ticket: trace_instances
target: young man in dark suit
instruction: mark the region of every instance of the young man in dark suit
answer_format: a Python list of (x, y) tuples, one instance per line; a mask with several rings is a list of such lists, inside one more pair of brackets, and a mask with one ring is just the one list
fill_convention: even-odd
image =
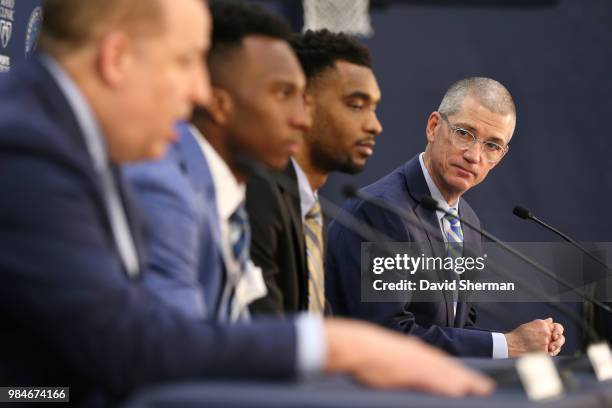
[[(366, 325), (341, 320), (320, 322), (318, 342), (326, 350), (320, 361), (309, 359), (308, 351), (317, 345), (305, 342), (306, 333), (318, 333), (297, 321), (260, 321), (255, 324), (226, 325), (192, 319), (164, 304), (142, 284), (141, 223), (131, 205), (130, 195), (116, 168), (121, 163), (163, 156), (169, 142), (176, 138), (174, 122), (186, 119), (194, 104), (210, 105), (212, 96), (204, 60), (209, 41), (210, 16), (201, 0), (46, 0), (40, 42), (43, 53), (0, 79), (0, 214), (0, 312), (3, 317), (0, 339), (3, 357), (0, 363), (0, 383), (25, 386), (70, 386), (70, 402), (86, 406), (113, 405), (143, 386), (182, 379), (223, 377), (290, 378), (299, 373), (316, 371), (353, 373), (368, 384), (421, 387), (451, 395), (489, 392), (492, 384), (414, 340), (404, 339)], [(432, 366), (441, 371), (454, 370), (459, 381), (446, 385), (430, 371)]]
[(306, 100), (312, 113), (312, 125), (304, 134), (303, 140), (290, 162), (282, 172), (271, 172), (268, 178), (254, 177), (247, 185), (247, 208), (252, 217), (253, 240), (252, 257), (255, 263), (262, 268), (268, 292), (266, 297), (253, 303), (251, 310), (256, 313), (272, 313), (280, 315), (306, 310), (319, 314), (330, 312), (324, 293), (323, 259), (324, 247), (323, 219), (317, 194), (331, 172), (338, 171), (352, 174), (362, 170), (373, 151), (376, 137), (382, 130), (375, 111), (381, 96), (372, 68), (371, 57), (366, 47), (347, 35), (321, 30), (293, 36), (291, 42), (307, 77)]

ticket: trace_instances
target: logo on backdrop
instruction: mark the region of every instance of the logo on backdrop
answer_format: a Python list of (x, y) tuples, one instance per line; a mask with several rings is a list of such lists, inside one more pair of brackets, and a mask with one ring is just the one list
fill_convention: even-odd
[(25, 53), (28, 58), (35, 50), (36, 50), (40, 28), (42, 22), (43, 16), (42, 7), (39, 6), (34, 9), (31, 14), (28, 23), (26, 32)]
[(10, 70), (10, 57), (5, 55), (0, 54), (0, 73), (7, 72)]
[(13, 25), (14, 17), (15, 0), (0, 0), (0, 43), (4, 49), (6, 48), (11, 38)]
[(3, 48), (6, 48), (11, 37), (12, 31), (12, 24), (13, 23), (2, 20), (1, 22), (0, 20), (0, 38)]

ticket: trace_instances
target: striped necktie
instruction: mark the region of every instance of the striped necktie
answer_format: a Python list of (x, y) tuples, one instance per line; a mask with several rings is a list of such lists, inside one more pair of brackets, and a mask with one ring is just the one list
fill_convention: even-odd
[(238, 274), (227, 270), (226, 277), (227, 281), (225, 287), (224, 294), (221, 303), (221, 307), (219, 317), (222, 320), (236, 321), (245, 318), (245, 305), (241, 305), (237, 300), (235, 294), (236, 288), (239, 281), (246, 272), (248, 266), (251, 235), (250, 226), (247, 213), (243, 202), (229, 218), (229, 240), (232, 258), (238, 266)]
[[(458, 218), (458, 211), (454, 208), (450, 208), (444, 218), (448, 222), (448, 226), (446, 230), (447, 252), (447, 256), (453, 258), (461, 257), (463, 252), (463, 233), (460, 222)], [(453, 291), (452, 295), (453, 299), (453, 314), (456, 320), (458, 301), (458, 291)], [(460, 276), (452, 272), (453, 280), (459, 280)]]
[(463, 234), (460, 222), (458, 218), (458, 211), (454, 208), (450, 208), (444, 218), (448, 222), (449, 226), (446, 231), (447, 247), (447, 254), (449, 257), (456, 258), (462, 256), (463, 244)]
[(249, 258), (250, 234), (250, 227), (247, 213), (243, 202), (229, 218), (230, 228), (230, 242), (234, 258), (240, 265), (242, 271), (246, 270), (246, 265)]
[(325, 300), (324, 283), (324, 277), (322, 255), (322, 230), (321, 209), (318, 199), (314, 204), (307, 214), (305, 219), (304, 230), (307, 254), (307, 263), (309, 275), (309, 290), (308, 297), (309, 301), (308, 308), (309, 312), (322, 315), (324, 311)]

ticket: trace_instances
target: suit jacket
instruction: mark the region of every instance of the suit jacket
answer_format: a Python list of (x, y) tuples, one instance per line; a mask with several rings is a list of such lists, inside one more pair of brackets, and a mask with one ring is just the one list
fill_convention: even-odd
[[(361, 301), (361, 280), (360, 275), (361, 237), (334, 221), (328, 232), (328, 249), (326, 259), (326, 294), (335, 314), (354, 317), (379, 323), (420, 337), (426, 341), (458, 356), (471, 356), (492, 357), (492, 337), (490, 333), (474, 327), (476, 315), (474, 308), (460, 301), (457, 307), (457, 318), (453, 320), (453, 302), (449, 293), (440, 292), (438, 302), (414, 302), (405, 304), (397, 302), (366, 303)], [(356, 199), (348, 201), (344, 207), (346, 211), (376, 230), (384, 232), (392, 241), (423, 243), (422, 252), (427, 256), (446, 256), (441, 245), (435, 243), (444, 241), (435, 212), (430, 211), (419, 205), (420, 197), (430, 194), (417, 156), (373, 184), (364, 188), (366, 192), (387, 202), (408, 211), (413, 222), (429, 225), (432, 231), (416, 228), (400, 217), (375, 205)], [(480, 225), (478, 218), (464, 199), (459, 201), (459, 214), (473, 224)], [(481, 246), (481, 237), (469, 228), (463, 228), (464, 240)]]
[[(2, 281), (0, 288), (0, 383), (25, 386), (44, 385), (71, 386), (71, 402), (94, 406), (86, 397), (97, 395), (115, 402), (143, 386), (184, 378), (207, 377), (284, 377), (293, 375), (295, 368), (295, 329), (291, 322), (262, 321), (258, 324), (225, 326), (191, 319), (160, 302), (138, 279), (129, 279), (117, 252), (105, 206), (104, 193), (73, 112), (56, 82), (36, 58), (0, 78), (0, 266)], [(124, 203), (133, 224), (133, 235), (137, 236), (140, 229), (128, 203)]]
[(143, 279), (144, 284), (165, 301), (194, 318), (215, 318), (224, 282), (224, 271), (221, 244), (221, 235), (218, 217), (214, 182), (201, 148), (187, 125), (178, 125), (179, 140), (162, 160), (142, 163), (125, 167), (125, 173), (135, 192), (137, 202), (151, 221), (149, 226), (147, 271)]
[(248, 180), (246, 205), (252, 229), (251, 257), (254, 263), (261, 268), (268, 291), (267, 295), (251, 304), (250, 309), (254, 314), (275, 314), (279, 316), (304, 310), (308, 308), (308, 277), (299, 193), (296, 172), (291, 162), (282, 173), (268, 172), (262, 175), (254, 175)]

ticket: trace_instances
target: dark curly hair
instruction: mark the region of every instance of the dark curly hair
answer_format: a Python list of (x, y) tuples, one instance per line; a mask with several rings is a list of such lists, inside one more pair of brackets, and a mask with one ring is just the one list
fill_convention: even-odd
[(302, 34), (294, 34), (291, 38), (290, 43), (296, 53), (304, 71), (308, 81), (315, 77), (328, 68), (333, 67), (336, 61), (343, 60), (358, 65), (372, 68), (372, 61), (368, 48), (354, 38), (344, 33), (333, 33), (326, 29), (314, 31), (309, 30)]
[(244, 37), (251, 35), (261, 35), (278, 39), (289, 41), (291, 34), (291, 29), (288, 23), (282, 18), (270, 12), (261, 6), (254, 4), (248, 4), (241, 1), (219, 0), (213, 0), (209, 2), (213, 23), (212, 37), (210, 54), (213, 55), (217, 52), (221, 52), (229, 48), (240, 46)]

